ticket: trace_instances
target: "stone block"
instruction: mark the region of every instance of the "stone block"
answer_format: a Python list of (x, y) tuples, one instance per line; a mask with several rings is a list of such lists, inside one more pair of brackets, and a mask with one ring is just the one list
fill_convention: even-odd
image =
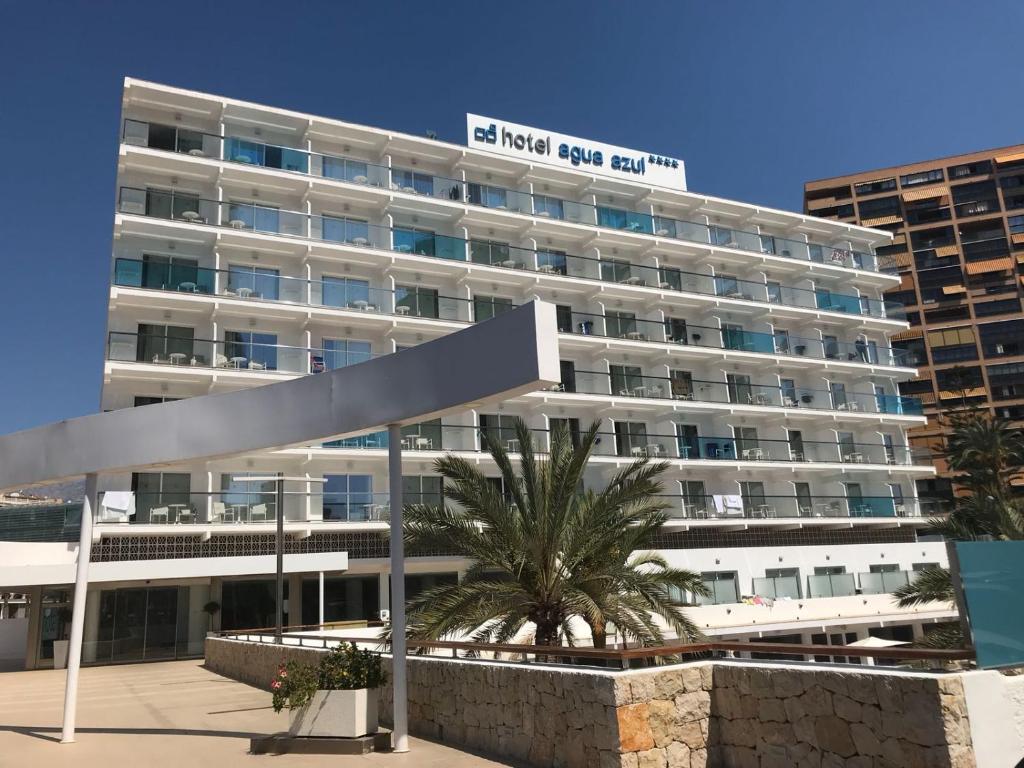
[(793, 724), (795, 737), (800, 742), (806, 743), (810, 745), (814, 745), (818, 742), (814, 726), (815, 722), (813, 717), (806, 715), (797, 720)]
[(692, 692), (702, 690), (702, 672), (699, 666), (690, 665), (683, 668), (681, 676), (682, 691), (687, 692)]
[(856, 748), (850, 734), (849, 723), (833, 715), (826, 715), (815, 718), (814, 729), (817, 744), (823, 751), (835, 753), (843, 758), (853, 756), (856, 752)]
[(649, 722), (648, 711), (648, 705), (644, 703), (636, 703), (617, 708), (617, 726), (621, 751), (626, 752), (637, 752), (652, 749), (655, 745)]
[(861, 704), (861, 722), (870, 728), (874, 732), (877, 734), (882, 734), (882, 716), (881, 711), (878, 707), (864, 704)]
[(708, 662), (700, 666), (701, 684), (702, 691), (711, 691), (713, 687), (714, 666)]
[(808, 715), (817, 716), (829, 715), (833, 713), (832, 698), (832, 694), (819, 685), (813, 685), (806, 690), (799, 698), (804, 710)]
[(772, 683), (774, 696), (783, 699), (799, 696), (805, 691), (805, 680), (808, 676), (806, 673), (789, 670), (779, 670), (772, 675)]
[(649, 702), (656, 697), (656, 678), (654, 673), (640, 673), (632, 677), (630, 681), (632, 697), (632, 703), (636, 704)]
[(759, 760), (755, 750), (749, 747), (730, 746), (728, 747), (723, 747), (721, 753), (721, 764), (726, 768), (759, 768)]
[(786, 711), (782, 700), (777, 698), (765, 698), (758, 701), (758, 718), (762, 723), (773, 722), (785, 722), (787, 719)]
[(666, 756), (667, 768), (691, 768), (691, 751), (689, 747), (678, 742), (673, 742), (665, 748)]
[(638, 768), (666, 768), (667, 764), (667, 759), (665, 750), (658, 748), (637, 752), (638, 764)]
[(877, 695), (875, 689), (875, 680), (870, 675), (858, 674), (854, 673), (847, 676), (847, 695), (851, 698), (863, 704), (877, 704)]
[(833, 696), (833, 708), (836, 715), (841, 718), (849, 722), (861, 722), (861, 715), (862, 705), (847, 696), (836, 692)]
[(648, 722), (656, 747), (665, 747), (676, 739), (677, 728), (679, 724), (676, 707), (673, 701), (655, 700), (648, 703)]
[(850, 726), (850, 734), (856, 749), (857, 755), (874, 756), (882, 754), (881, 742), (878, 733), (874, 731), (867, 725), (863, 723), (852, 723)]
[(788, 723), (771, 723), (761, 722), (759, 729), (759, 747), (763, 744), (769, 746), (781, 746), (785, 747), (794, 744), (796, 740), (795, 730), (793, 725)]
[(674, 701), (680, 722), (708, 718), (711, 713), (711, 704), (710, 695), (702, 689), (678, 695)]
[(699, 721), (692, 721), (679, 725), (675, 733), (677, 740), (692, 749), (702, 748), (706, 746), (706, 734)]
[(653, 676), (653, 696), (658, 699), (669, 700), (673, 699), (684, 690), (684, 671), (678, 668), (676, 669), (667, 669), (660, 671)]
[(706, 768), (710, 765), (708, 753), (708, 749), (690, 749), (690, 763), (689, 768)]

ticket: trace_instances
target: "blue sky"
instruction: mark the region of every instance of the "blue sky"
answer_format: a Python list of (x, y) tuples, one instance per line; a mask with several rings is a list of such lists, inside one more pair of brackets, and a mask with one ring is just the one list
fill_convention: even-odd
[(0, 0), (0, 144), (5, 148), (0, 203), (0, 254), (7, 274), (0, 300), (0, 433), (96, 410), (101, 380), (122, 77), (131, 76), (413, 133), (435, 130), (442, 139), (464, 143), (466, 111), (685, 159), (691, 190), (799, 210), (803, 182), (809, 179), (1024, 141), (1024, 61), (1020, 57), (1024, 4), (1013, 0), (983, 3), (867, 0), (860, 2), (549, 2), (239, 2), (176, 4), (145, 2)]

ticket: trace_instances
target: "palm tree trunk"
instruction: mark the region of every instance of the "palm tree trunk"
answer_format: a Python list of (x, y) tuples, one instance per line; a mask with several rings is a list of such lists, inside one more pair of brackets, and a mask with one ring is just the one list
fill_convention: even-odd
[(591, 630), (593, 647), (597, 649), (605, 649), (607, 646), (607, 639), (606, 624), (602, 622), (600, 623), (590, 625)]
[(558, 644), (557, 641), (558, 623), (538, 622), (536, 626), (534, 646), (554, 646)]

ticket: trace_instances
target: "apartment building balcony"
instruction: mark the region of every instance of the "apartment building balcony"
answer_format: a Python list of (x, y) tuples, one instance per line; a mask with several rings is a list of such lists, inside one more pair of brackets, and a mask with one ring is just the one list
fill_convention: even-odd
[[(122, 186), (118, 209), (120, 213), (186, 223), (226, 227), (240, 233), (251, 232), (302, 238), (324, 242), (512, 270), (508, 278), (524, 287), (536, 283), (537, 276), (553, 287), (566, 288), (560, 277), (596, 281), (632, 296), (676, 294), (707, 297), (706, 306), (726, 305), (732, 309), (766, 309), (777, 314), (789, 309), (829, 322), (841, 323), (855, 317), (859, 322), (905, 320), (901, 305), (861, 295), (853, 296), (808, 279), (806, 288), (765, 280), (753, 281), (725, 275), (702, 274), (667, 265), (659, 266), (633, 263), (620, 259), (587, 257), (539, 248), (526, 248), (508, 243), (446, 235), (420, 226), (405, 225), (383, 226), (361, 219), (290, 211), (264, 204), (213, 201), (188, 193)], [(903, 327), (888, 323), (879, 327)]]
[(643, 211), (598, 204), (597, 199), (578, 201), (534, 193), (530, 184), (526, 189), (505, 188), (479, 180), (447, 177), (421, 168), (390, 167), (361, 158), (328, 155), (306, 149), (271, 144), (240, 137), (222, 136), (155, 123), (126, 119), (123, 139), (126, 155), (138, 148), (176, 153), (201, 163), (211, 159), (276, 172), (293, 174), (376, 190), (381, 194), (416, 196), (544, 220), (586, 225), (636, 235), (687, 242), (727, 250), (875, 273), (894, 271), (890, 258), (851, 248), (848, 244), (813, 243), (758, 231), (748, 231), (712, 223), (658, 215), (650, 204)]
[(887, 496), (783, 495), (723, 493), (700, 495), (663, 495), (658, 498), (666, 504), (670, 520), (667, 527), (672, 527), (674, 521), (763, 521), (784, 520), (805, 522), (810, 521), (826, 522), (833, 519), (880, 518), (925, 520), (939, 513), (936, 503), (926, 499)]
[[(634, 407), (634, 400), (670, 401), (681, 406), (692, 403), (750, 407), (756, 410), (782, 408), (809, 411), (808, 418), (815, 417), (825, 410), (856, 420), (860, 417), (874, 415), (923, 417), (923, 406), (919, 399), (892, 394), (849, 391), (839, 385), (831, 389), (819, 389), (797, 385), (763, 384), (749, 381), (749, 377), (732, 381), (696, 379), (681, 372), (669, 377), (641, 374), (635, 365), (628, 370), (615, 370), (608, 372), (574, 369), (569, 377), (549, 392), (568, 395), (575, 394), (608, 396), (614, 399), (629, 398), (629, 407)], [(663, 409), (663, 404), (659, 402), (652, 407)], [(621, 369), (626, 366), (612, 366)]]
[[(616, 420), (613, 431), (600, 431), (590, 460), (596, 464), (621, 464), (623, 459), (649, 458), (669, 460), (677, 466), (728, 467), (753, 471), (777, 471), (781, 465), (793, 470), (820, 471), (824, 470), (869, 474), (879, 472), (929, 476), (935, 472), (927, 452), (879, 443), (864, 443), (845, 437), (838, 441), (820, 441), (793, 437), (787, 440), (759, 438), (751, 427), (736, 428), (740, 434), (702, 437), (693, 426), (679, 425), (675, 433), (660, 433), (648, 430), (643, 422)], [(444, 452), (476, 454), (476, 461), (491, 462), (485, 437), (502, 445), (508, 453), (519, 454), (523, 448), (511, 426), (477, 426), (434, 423), (404, 428), (402, 448), (412, 455), (424, 454), (428, 457)], [(360, 452), (368, 450), (384, 453), (389, 445), (387, 432), (376, 432), (324, 443), (322, 449)], [(543, 454), (549, 449), (550, 429), (533, 428), (533, 452)], [(317, 449), (293, 449), (301, 453)]]

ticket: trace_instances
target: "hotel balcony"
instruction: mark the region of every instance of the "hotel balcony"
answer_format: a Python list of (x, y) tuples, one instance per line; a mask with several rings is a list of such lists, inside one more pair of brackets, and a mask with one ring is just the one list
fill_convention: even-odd
[[(669, 206), (644, 204), (641, 210), (632, 210), (610, 203), (602, 206), (593, 194), (584, 201), (533, 192), (533, 184), (524, 183), (525, 189), (508, 188), (468, 177), (473, 171), (462, 172), (462, 178), (447, 177), (420, 166), (401, 169), (396, 160), (392, 167), (363, 158), (331, 155), (301, 148), (278, 145), (239, 136), (223, 136), (157, 123), (128, 119), (124, 123), (123, 154), (129, 157), (138, 150), (175, 153), (191, 163), (204, 163), (212, 159), (234, 166), (301, 176), (376, 191), (379, 195), (419, 197), (461, 206), (477, 206), (501, 214), (533, 218), (542, 229), (541, 221), (582, 225), (669, 241), (680, 241), (714, 248), (716, 253), (756, 254), (760, 258), (825, 265), (867, 273), (892, 272), (895, 266), (890, 258), (859, 250), (844, 242), (818, 243), (720, 225), (709, 220), (689, 220), (657, 209)], [(464, 157), (463, 164), (472, 165), (472, 161)]]
[(378, 225), (359, 218), (306, 213), (263, 204), (213, 201), (192, 194), (122, 186), (118, 210), (125, 214), (184, 223), (226, 227), (238, 233), (259, 233), (309, 239), (320, 242), (496, 268), (494, 279), (523, 287), (543, 284), (562, 290), (586, 288), (586, 280), (601, 284), (601, 293), (613, 297), (619, 295), (650, 301), (650, 296), (700, 299), (694, 306), (721, 307), (731, 311), (766, 311), (781, 317), (810, 318), (833, 324), (851, 323), (891, 330), (904, 327), (905, 314), (901, 305), (862, 295), (845, 294), (842, 288), (829, 287), (829, 280), (805, 281), (806, 287), (792, 286), (765, 279), (749, 280), (733, 275), (694, 272), (654, 257), (644, 257), (650, 264), (640, 264), (620, 258), (598, 258), (536, 247), (524, 247), (488, 239), (441, 234), (421, 224)]

